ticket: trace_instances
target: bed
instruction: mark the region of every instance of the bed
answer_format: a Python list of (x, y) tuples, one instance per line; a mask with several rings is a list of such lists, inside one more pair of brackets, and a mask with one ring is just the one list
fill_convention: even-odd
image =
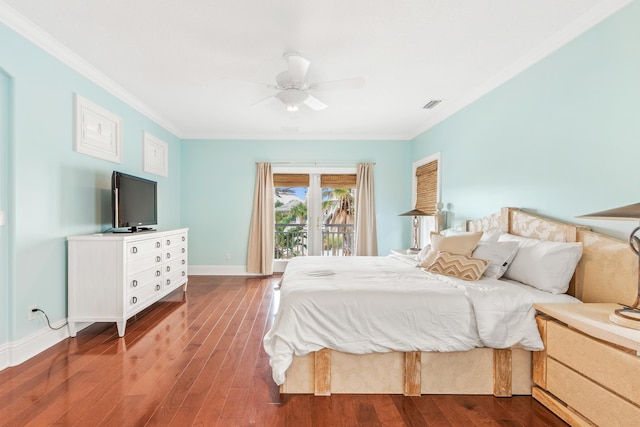
[[(600, 287), (589, 278), (596, 275), (599, 282), (610, 266), (599, 254), (605, 245), (608, 254), (623, 248), (623, 243), (599, 236), (582, 227), (555, 222), (511, 208), (504, 208), (497, 214), (467, 223), (467, 231), (497, 231), (511, 235), (553, 242), (581, 242), (582, 258), (569, 285), (568, 292), (547, 292), (509, 280), (486, 278), (476, 281), (466, 281), (424, 271), (407, 261), (386, 257), (296, 259), (289, 264), (282, 280), (280, 306), (271, 328), (264, 339), (265, 349), (269, 355), (274, 379), (282, 393), (312, 393), (318, 395), (337, 393), (425, 394), (492, 394), (496, 396), (531, 393), (532, 352), (543, 348), (536, 326), (532, 304), (538, 302), (577, 302), (586, 292), (591, 300), (603, 297), (595, 288)], [(426, 307), (440, 308), (436, 313)], [(624, 272), (620, 282), (627, 282)]]

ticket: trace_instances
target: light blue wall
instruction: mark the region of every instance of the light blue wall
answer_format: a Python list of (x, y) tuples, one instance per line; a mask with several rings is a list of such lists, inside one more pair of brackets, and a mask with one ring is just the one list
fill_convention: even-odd
[[(441, 151), (442, 201), (450, 205), (456, 221), (491, 213), (503, 206), (530, 208), (549, 216), (572, 222), (575, 215), (638, 201), (640, 138), (640, 5), (633, 3), (608, 20), (413, 141), (182, 141), (0, 23), (0, 67), (7, 75), (0, 97), (9, 103), (0, 109), (11, 130), (7, 141), (0, 140), (0, 154), (6, 154), (10, 165), (0, 173), (0, 179), (11, 178), (1, 200), (9, 214), (9, 225), (1, 231), (9, 248), (7, 273), (0, 275), (1, 310), (0, 345), (17, 341), (42, 328), (42, 323), (27, 321), (27, 307), (34, 304), (46, 310), (53, 322), (66, 317), (66, 236), (101, 231), (109, 226), (109, 176), (114, 169), (158, 180), (160, 227), (190, 227), (190, 263), (196, 265), (245, 265), (256, 162), (296, 160), (375, 162), (376, 200), (380, 254), (409, 244), (410, 222), (397, 214), (411, 208), (411, 162)], [(124, 162), (120, 165), (73, 152), (73, 93), (77, 93), (123, 118)], [(142, 131), (148, 131), (169, 144), (169, 178), (142, 173)], [(615, 233), (615, 225), (592, 223)], [(228, 263), (223, 257), (227, 251), (233, 256)]]
[[(179, 139), (3, 25), (0, 25), (0, 68), (6, 71), (12, 82), (13, 97), (8, 113), (12, 123), (12, 134), (9, 141), (11, 169), (9, 219), (11, 276), (8, 286), (9, 301), (2, 305), (8, 308), (8, 324), (3, 323), (5, 340), (16, 341), (43, 327), (43, 321), (28, 321), (28, 306), (35, 305), (45, 310), (53, 323), (66, 317), (66, 236), (98, 232), (110, 227), (110, 174), (116, 169), (158, 181), (160, 227), (180, 227), (180, 154)], [(123, 124), (123, 164), (118, 164), (73, 152), (74, 120), (74, 97), (77, 93), (121, 117)], [(148, 131), (169, 144), (169, 178), (142, 173), (142, 131)]]
[(580, 221), (575, 216), (640, 201), (640, 170), (638, 166), (640, 157), (640, 4), (635, 2), (511, 80), (415, 139), (414, 160), (438, 151), (442, 151), (442, 201), (450, 205), (456, 222), (494, 212), (504, 205), (531, 209), (543, 215), (567, 221), (588, 224), (598, 231), (622, 238), (631, 230), (632, 224), (598, 221)]
[[(404, 217), (398, 217), (399, 213), (410, 209), (411, 165), (411, 143), (404, 141), (215, 141), (187, 140), (182, 142), (182, 177), (183, 225), (190, 227), (190, 265), (245, 265), (250, 221), (254, 193), (256, 161), (299, 161), (304, 160), (354, 162), (375, 162), (374, 174), (376, 198), (377, 228), (380, 255), (388, 254), (391, 248), (406, 247), (409, 242), (409, 224)], [(226, 261), (224, 255), (231, 252), (231, 261)]]
[[(6, 212), (8, 208), (9, 195), (8, 194), (9, 187), (8, 182), (11, 175), (9, 172), (9, 150), (10, 130), (9, 126), (11, 122), (9, 116), (10, 112), (11, 98), (11, 80), (0, 68), (0, 212)], [(11, 298), (9, 287), (10, 267), (9, 256), (9, 237), (8, 228), (4, 225), (0, 224), (0, 325), (9, 325), (9, 312), (11, 308), (9, 302)], [(0, 327), (0, 343), (8, 342), (8, 329), (5, 327)]]

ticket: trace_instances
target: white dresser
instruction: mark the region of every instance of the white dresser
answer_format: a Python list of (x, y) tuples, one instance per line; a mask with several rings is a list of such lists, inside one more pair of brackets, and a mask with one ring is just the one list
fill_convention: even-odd
[(188, 228), (163, 231), (154, 231), (134, 233), (106, 233), (68, 237), (68, 321), (71, 336), (76, 336), (77, 331), (76, 324), (80, 322), (116, 322), (119, 336), (124, 336), (126, 320), (183, 285), (186, 293), (188, 277)]

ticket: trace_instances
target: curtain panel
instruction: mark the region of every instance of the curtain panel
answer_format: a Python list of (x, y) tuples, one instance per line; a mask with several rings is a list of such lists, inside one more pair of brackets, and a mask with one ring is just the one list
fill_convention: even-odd
[(274, 229), (275, 225), (274, 202), (274, 189), (272, 169), (270, 163), (257, 163), (253, 208), (250, 227), (247, 260), (247, 272), (256, 274), (267, 275), (273, 274), (274, 243)]
[(375, 208), (373, 163), (359, 163), (356, 178), (356, 206), (355, 225), (356, 237), (355, 252), (356, 256), (378, 256)]

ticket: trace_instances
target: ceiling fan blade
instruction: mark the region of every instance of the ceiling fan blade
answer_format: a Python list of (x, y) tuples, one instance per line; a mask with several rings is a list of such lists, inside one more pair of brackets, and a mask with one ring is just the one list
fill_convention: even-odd
[(365, 82), (364, 78), (360, 77), (356, 77), (358, 78), (353, 78), (337, 80), (333, 81), (321, 82), (310, 84), (309, 88), (313, 90), (332, 90), (355, 89), (362, 88)]
[(317, 98), (311, 95), (308, 95), (308, 96), (303, 103), (313, 110), (317, 111), (325, 109), (328, 105), (321, 101)]
[(306, 74), (310, 64), (310, 61), (298, 55), (291, 55), (287, 56), (288, 64), (288, 69), (289, 77), (292, 82), (299, 82), (301, 83), (305, 81)]
[(276, 95), (271, 95), (265, 98), (253, 103), (249, 105), (249, 108), (266, 103), (272, 99), (276, 98), (277, 93)]

